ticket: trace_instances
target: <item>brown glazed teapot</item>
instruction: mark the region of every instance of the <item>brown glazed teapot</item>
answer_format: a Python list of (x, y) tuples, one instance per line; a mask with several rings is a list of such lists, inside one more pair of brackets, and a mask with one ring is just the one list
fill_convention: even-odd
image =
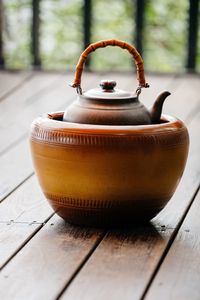
[[(79, 96), (76, 101), (71, 104), (66, 110), (64, 114), (63, 120), (69, 122), (73, 122), (85, 124), (114, 125), (142, 125), (159, 123), (163, 104), (166, 97), (170, 95), (170, 93), (166, 91), (159, 95), (150, 112), (139, 100), (139, 95), (143, 87), (146, 88), (150, 86), (145, 81), (143, 63), (141, 56), (134, 47), (127, 43), (116, 40), (109, 40), (107, 41), (101, 41), (93, 44), (84, 51), (81, 56), (78, 64), (76, 68), (76, 73), (74, 81), (71, 86), (76, 88)], [(119, 89), (115, 89), (116, 85), (116, 82), (112, 80), (102, 80), (100, 83), (100, 88), (92, 89), (84, 93), (82, 92), (81, 83), (81, 77), (84, 63), (89, 53), (99, 48), (108, 46), (108, 45), (121, 47), (128, 50), (135, 60), (137, 68), (137, 74), (139, 83), (139, 87), (137, 88), (135, 93), (130, 93)]]
[[(76, 224), (95, 226), (102, 226), (128, 224), (146, 222), (155, 216), (166, 204), (174, 193), (183, 173), (187, 158), (189, 145), (189, 138), (187, 129), (182, 121), (174, 117), (166, 115), (161, 115), (163, 101), (170, 94), (164, 91), (156, 101), (151, 111), (147, 110), (138, 100), (141, 89), (150, 86), (145, 82), (143, 63), (142, 58), (133, 46), (124, 42), (116, 40), (107, 40), (92, 44), (83, 52), (77, 65), (75, 77), (72, 86), (76, 88), (78, 93), (78, 99), (69, 106), (65, 112), (52, 112), (36, 119), (32, 124), (30, 137), (32, 156), (37, 176), (43, 192), (56, 213), (69, 222)], [(81, 87), (81, 76), (85, 60), (90, 52), (100, 47), (104, 47), (109, 45), (116, 46), (129, 50), (136, 63), (139, 86), (134, 94), (115, 89), (115, 81), (102, 80), (100, 89), (94, 89), (83, 93)]]

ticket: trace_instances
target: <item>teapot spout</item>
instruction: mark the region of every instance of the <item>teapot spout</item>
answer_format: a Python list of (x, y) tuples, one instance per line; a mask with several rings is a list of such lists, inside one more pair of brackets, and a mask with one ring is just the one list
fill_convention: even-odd
[(168, 97), (171, 93), (167, 92), (169, 91), (165, 91), (161, 93), (157, 98), (152, 108), (150, 114), (151, 112), (151, 120), (152, 124), (155, 124), (160, 122), (160, 119), (162, 111), (163, 104), (167, 96)]

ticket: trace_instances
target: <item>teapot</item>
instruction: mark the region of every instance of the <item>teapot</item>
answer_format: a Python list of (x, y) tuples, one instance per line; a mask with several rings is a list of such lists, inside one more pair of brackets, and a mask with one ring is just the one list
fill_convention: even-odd
[[(189, 146), (189, 138), (187, 129), (183, 122), (177, 118), (167, 115), (161, 115), (162, 105), (169, 92), (163, 92), (154, 103), (153, 107), (149, 112), (139, 101), (139, 95), (142, 89), (150, 87), (145, 80), (142, 58), (133, 46), (125, 42), (114, 40), (107, 40), (92, 44), (83, 52), (78, 63), (72, 87), (76, 88), (79, 97), (63, 112), (50, 112), (34, 120), (31, 127), (30, 141), (32, 157), (36, 173), (43, 192), (55, 212), (69, 223), (91, 226), (104, 226), (141, 223), (149, 221), (162, 210), (174, 193), (185, 168)], [(129, 51), (133, 57), (136, 63), (139, 85), (134, 94), (116, 89), (116, 82), (112, 80), (102, 80), (99, 88), (83, 93), (81, 86), (81, 76), (84, 63), (89, 53), (100, 47), (105, 47), (109, 45), (118, 46)]]
[[(75, 78), (71, 86), (76, 88), (78, 95), (77, 99), (66, 109), (63, 117), (63, 121), (69, 122), (86, 124), (117, 125), (138, 125), (155, 124), (160, 122), (162, 108), (164, 101), (170, 94), (169, 92), (165, 91), (159, 95), (150, 111), (139, 101), (139, 96), (141, 92), (142, 88), (148, 88), (149, 84), (145, 82), (143, 62), (141, 56), (133, 46), (125, 42), (117, 40), (104, 40), (90, 45), (82, 54), (76, 68)], [(135, 93), (124, 91), (120, 89), (116, 89), (116, 81), (112, 80), (102, 80), (100, 83), (100, 88), (95, 88), (83, 93), (81, 86), (81, 77), (84, 63), (89, 53), (99, 48), (109, 46), (118, 46), (124, 49), (127, 49), (134, 59), (137, 67), (137, 75), (139, 83)]]

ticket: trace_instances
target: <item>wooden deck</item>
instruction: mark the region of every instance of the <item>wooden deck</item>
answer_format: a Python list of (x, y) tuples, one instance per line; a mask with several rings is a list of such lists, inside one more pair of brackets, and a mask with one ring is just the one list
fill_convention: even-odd
[[(164, 113), (175, 115), (184, 120), (188, 127), (190, 136), (190, 150), (187, 164), (183, 177), (175, 194), (167, 206), (148, 226), (119, 230), (105, 230), (76, 227), (68, 224), (52, 212), (40, 189), (33, 171), (28, 142), (28, 137), (30, 125), (33, 119), (44, 112), (49, 112), (64, 109), (75, 97), (75, 91), (65, 84), (71, 81), (73, 74), (47, 73), (34, 72), (18, 73), (0, 72), (0, 218), (0, 299), (37, 300), (35, 299), (106, 300), (173, 299), (200, 299), (200, 194), (199, 190), (200, 174), (200, 77), (192, 75), (172, 76), (146, 76), (151, 87), (143, 92), (140, 98), (146, 106), (150, 106), (158, 93), (166, 89), (172, 93), (164, 106)], [(132, 74), (88, 74), (84, 73), (84, 89), (97, 85), (101, 78), (112, 78), (117, 80), (118, 86), (124, 89), (134, 89), (136, 83)]]

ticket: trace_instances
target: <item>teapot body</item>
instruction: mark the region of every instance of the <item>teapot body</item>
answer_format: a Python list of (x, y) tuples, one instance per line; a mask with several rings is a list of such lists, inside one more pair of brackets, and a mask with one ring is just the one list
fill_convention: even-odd
[(139, 101), (137, 96), (126, 99), (121, 98), (113, 99), (90, 98), (86, 98), (82, 96), (78, 96), (76, 101), (71, 104), (66, 110), (63, 117), (63, 120), (69, 122), (85, 124), (114, 125), (134, 125), (151, 124), (151, 117), (150, 113), (144, 105)]

